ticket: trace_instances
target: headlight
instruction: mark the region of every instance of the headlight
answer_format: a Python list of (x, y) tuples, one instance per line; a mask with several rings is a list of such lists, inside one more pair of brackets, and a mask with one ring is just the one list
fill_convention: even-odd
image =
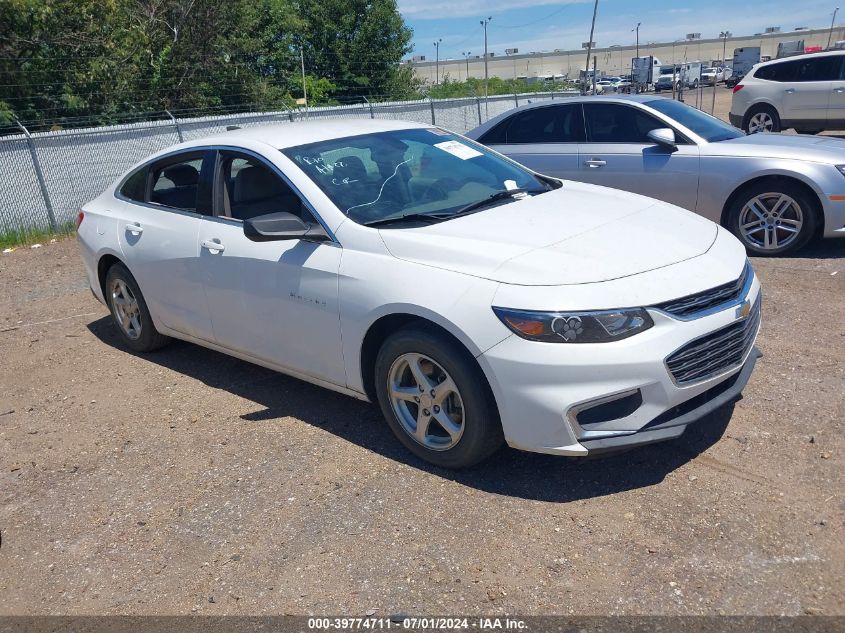
[(625, 339), (653, 326), (653, 322), (646, 310), (640, 308), (632, 309), (583, 312), (544, 312), (493, 307), (494, 312), (507, 327), (521, 337), (529, 340), (554, 343), (601, 343)]

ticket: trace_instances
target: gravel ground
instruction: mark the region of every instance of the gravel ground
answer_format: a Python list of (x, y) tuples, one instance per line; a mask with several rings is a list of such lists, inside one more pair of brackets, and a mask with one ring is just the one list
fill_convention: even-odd
[(0, 256), (0, 614), (424, 614), (845, 614), (845, 501), (843, 497), (845, 394), (845, 241), (815, 245), (799, 258), (754, 260), (766, 293), (760, 347), (764, 354), (741, 402), (714, 415), (676, 441), (604, 458), (577, 461), (504, 450), (482, 467), (462, 474), (439, 470), (412, 458), (392, 437), (375, 407), (193, 345), (178, 342), (155, 354), (140, 357), (122, 349), (105, 310), (89, 293), (74, 239)]

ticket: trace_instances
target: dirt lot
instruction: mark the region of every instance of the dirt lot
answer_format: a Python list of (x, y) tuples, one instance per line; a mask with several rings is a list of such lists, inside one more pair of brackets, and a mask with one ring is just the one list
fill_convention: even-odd
[(755, 260), (766, 294), (760, 347), (764, 354), (741, 402), (711, 417), (680, 440), (602, 459), (570, 460), (504, 450), (483, 467), (460, 474), (435, 469), (409, 456), (392, 437), (374, 407), (183, 342), (151, 355), (138, 357), (122, 349), (105, 310), (89, 293), (73, 238), (35, 250), (23, 248), (0, 258), (0, 614), (166, 613), (389, 614), (397, 613), (760, 614), (845, 613), (844, 451), (845, 389), (845, 243), (828, 242), (795, 259)]

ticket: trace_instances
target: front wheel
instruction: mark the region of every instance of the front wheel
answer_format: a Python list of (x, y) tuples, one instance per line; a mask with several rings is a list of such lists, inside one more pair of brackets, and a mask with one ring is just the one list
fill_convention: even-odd
[(441, 331), (429, 326), (419, 325), (403, 329), (390, 336), (381, 347), (375, 363), (376, 390), (380, 407), (391, 429), (402, 444), (418, 457), (437, 466), (448, 468), (464, 468), (477, 464), (495, 452), (503, 444), (503, 435), (496, 405), (482, 373), (472, 356)]
[(125, 344), (133, 350), (139, 352), (147, 352), (155, 350), (167, 344), (170, 339), (157, 331), (153, 323), (146, 302), (134, 277), (124, 265), (116, 263), (108, 270), (105, 281), (105, 297), (113, 319)]
[(775, 256), (794, 252), (806, 244), (815, 233), (817, 222), (817, 201), (800, 187), (787, 183), (774, 185), (762, 183), (747, 189), (737, 196), (730, 209), (727, 222), (729, 230), (740, 239), (751, 255)]

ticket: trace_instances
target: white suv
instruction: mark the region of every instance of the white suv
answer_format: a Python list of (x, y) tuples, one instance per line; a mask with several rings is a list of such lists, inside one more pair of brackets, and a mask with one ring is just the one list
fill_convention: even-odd
[(771, 61), (757, 65), (734, 87), (731, 111), (729, 117), (732, 124), (750, 133), (763, 131), (778, 132), (784, 129), (793, 128), (800, 133), (816, 133), (829, 129), (845, 129), (845, 78), (843, 64), (845, 51), (838, 50)]

